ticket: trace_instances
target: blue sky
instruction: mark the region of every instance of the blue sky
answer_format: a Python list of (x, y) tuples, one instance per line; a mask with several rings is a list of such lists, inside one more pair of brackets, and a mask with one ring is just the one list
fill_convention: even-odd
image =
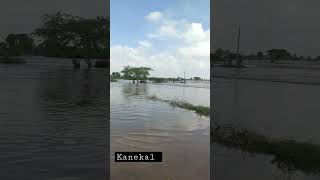
[[(111, 21), (111, 71), (119, 71), (120, 66), (125, 64), (130, 65), (136, 65), (141, 62), (144, 65), (154, 66), (155, 70), (152, 75), (157, 76), (167, 76), (163, 73), (158, 73), (163, 70), (157, 66), (157, 61), (160, 57), (165, 58), (174, 58), (176, 65), (183, 64), (183, 60), (178, 61), (181, 57), (176, 56), (177, 52), (181, 52), (183, 48), (187, 48), (183, 41), (186, 41), (190, 38), (177, 37), (181, 34), (189, 32), (191, 28), (204, 34), (210, 34), (210, 0), (125, 0), (111, 0), (111, 9), (110, 13)], [(179, 74), (169, 71), (168, 75), (174, 76)], [(199, 37), (207, 39), (209, 37), (199, 34)], [(147, 60), (147, 57), (153, 57), (153, 60)], [(186, 70), (183, 67), (178, 73)], [(205, 44), (199, 40), (198, 44)], [(190, 50), (191, 46), (190, 41), (188, 45)], [(175, 35), (169, 34), (169, 32), (175, 33)], [(119, 58), (122, 59), (120, 64)], [(159, 17), (155, 19), (151, 17)]]

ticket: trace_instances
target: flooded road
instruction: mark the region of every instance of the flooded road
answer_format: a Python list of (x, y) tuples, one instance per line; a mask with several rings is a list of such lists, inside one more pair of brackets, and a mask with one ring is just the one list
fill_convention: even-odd
[(176, 99), (185, 100), (193, 104), (210, 106), (210, 90), (209, 83), (195, 83), (189, 82), (185, 84), (141, 84), (137, 85), (130, 82), (122, 81), (111, 83), (110, 93), (111, 107), (111, 154), (113, 155), (115, 151), (158, 151), (163, 152), (163, 163), (117, 163), (111, 162), (111, 180), (118, 180), (127, 179), (138, 180), (151, 179), (156, 180), (171, 179), (169, 180), (182, 179), (186, 180), (201, 179), (209, 179), (209, 157), (209, 129), (210, 123), (208, 117), (200, 117), (193, 112), (178, 108), (174, 108), (165, 102), (151, 101), (145, 97), (155, 95), (162, 99), (171, 100)]
[[(214, 70), (215, 77), (212, 84), (213, 93), (214, 113), (213, 121), (222, 125), (231, 126), (238, 129), (246, 129), (260, 134), (266, 137), (278, 139), (287, 139), (310, 144), (320, 144), (319, 121), (320, 113), (319, 108), (320, 96), (318, 96), (320, 89), (320, 73), (315, 65), (310, 66), (306, 65), (302, 68), (298, 68), (294, 65), (290, 65), (283, 67), (266, 67), (252, 66), (245, 69), (238, 70), (234, 69), (216, 68)], [(216, 143), (212, 145), (214, 161), (214, 178), (230, 180), (239, 177), (239, 179), (259, 179), (263, 180), (276, 179), (284, 179), (289, 177), (292, 179), (319, 179), (319, 174), (308, 175), (304, 172), (297, 170), (286, 174), (281, 172), (277, 165), (272, 163), (272, 156), (256, 154), (251, 154), (226, 147)]]
[(106, 149), (107, 145), (107, 116), (108, 112), (107, 83), (106, 75), (108, 71), (104, 69), (94, 69), (88, 70), (84, 65), (82, 69), (74, 70), (70, 60), (53, 58), (29, 57), (26, 64), (20, 65), (8, 65), (0, 64), (0, 166), (1, 170), (0, 179), (20, 180), (25, 179), (41, 180), (46, 179), (79, 179), (83, 180), (106, 179), (107, 157)]

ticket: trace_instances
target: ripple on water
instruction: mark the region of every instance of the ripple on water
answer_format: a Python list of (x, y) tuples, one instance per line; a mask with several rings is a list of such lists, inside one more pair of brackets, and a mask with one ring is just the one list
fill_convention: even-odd
[[(145, 84), (138, 88), (131, 83), (120, 82), (118, 83), (111, 83), (111, 153), (111, 158), (114, 158), (114, 151), (158, 151), (163, 152), (164, 162), (159, 164), (141, 163), (136, 163), (132, 164), (126, 163), (112, 163), (111, 176), (116, 179), (152, 179), (183, 179), (187, 180), (196, 179), (209, 179), (209, 171), (208, 167), (209, 157), (209, 118), (198, 116), (194, 113), (183, 109), (171, 107), (168, 103), (151, 101), (146, 99), (146, 96), (155, 94), (169, 98), (177, 96), (183, 99), (184, 93), (189, 96), (190, 93), (198, 97), (204, 92), (209, 92), (207, 88), (199, 87), (194, 88), (187, 86), (176, 86), (164, 85), (165, 89), (160, 85)], [(197, 98), (200, 104), (207, 104), (208, 98), (204, 98), (210, 94), (205, 94), (203, 98)], [(200, 151), (201, 156), (196, 159), (191, 156)], [(194, 166), (200, 167), (195, 171)], [(196, 97), (185, 99), (190, 100)], [(207, 99), (201, 103), (202, 99)]]
[(92, 177), (92, 179), (101, 179), (105, 178), (105, 158), (100, 158), (105, 156), (106, 139), (107, 135), (106, 127), (108, 102), (107, 101), (107, 88), (106, 84), (100, 82), (107, 82), (104, 70), (92, 68), (91, 70), (83, 69), (77, 70), (73, 70), (72, 65), (68, 59), (29, 57), (27, 59), (28, 63), (23, 65), (0, 65), (0, 164), (1, 168), (0, 179), (20, 180), (25, 178), (34, 179), (71, 179), (71, 177), (77, 177), (73, 179), (90, 179), (87, 177)]

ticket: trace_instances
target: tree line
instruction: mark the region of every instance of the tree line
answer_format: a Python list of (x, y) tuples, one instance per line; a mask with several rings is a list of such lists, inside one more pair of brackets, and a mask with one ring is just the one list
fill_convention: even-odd
[(101, 16), (94, 18), (84, 18), (59, 11), (54, 14), (45, 14), (42, 18), (42, 22), (39, 28), (37, 28), (29, 34), (9, 34), (4, 40), (0, 42), (0, 56), (8, 56), (37, 55), (49, 57), (78, 58), (85, 59), (88, 66), (92, 65), (91, 59), (109, 59), (109, 19)]
[[(309, 56), (305, 57), (306, 56), (299, 56), (295, 54), (289, 52), (288, 50), (284, 49), (271, 49), (264, 52), (260, 51), (254, 54), (240, 54), (242, 60), (268, 60), (272, 63), (274, 63), (280, 60), (294, 60), (298, 61), (301, 60), (316, 61), (320, 60), (320, 56), (313, 58)], [(227, 49), (224, 49), (220, 48), (216, 50), (211, 54), (211, 58), (216, 62), (222, 61), (225, 62), (229, 62), (237, 58), (237, 54)]]
[[(134, 84), (136, 82), (146, 83), (147, 79), (156, 83), (175, 82), (185, 81), (185, 79), (181, 77), (173, 78), (169, 78), (153, 77), (149, 77), (150, 75), (150, 71), (152, 71), (154, 70), (149, 67), (140, 67), (126, 66), (119, 72), (112, 72), (111, 76), (110, 74), (111, 80), (111, 81), (115, 82), (119, 79), (132, 80)], [(194, 78), (190, 78), (190, 80), (198, 80), (196, 81), (203, 80), (199, 77), (192, 77)]]

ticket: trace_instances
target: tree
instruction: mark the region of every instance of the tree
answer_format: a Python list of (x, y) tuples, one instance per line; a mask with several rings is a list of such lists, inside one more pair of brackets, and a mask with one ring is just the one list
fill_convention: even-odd
[(148, 67), (135, 67), (127, 66), (120, 72), (123, 73), (123, 77), (124, 79), (133, 80), (141, 80), (146, 81), (146, 80), (150, 74), (150, 71), (152, 71), (152, 69)]
[(39, 46), (43, 48), (49, 48), (55, 50), (61, 48), (65, 48), (69, 43), (72, 38), (70, 34), (70, 32), (66, 31), (68, 24), (72, 21), (80, 19), (79, 17), (73, 16), (69, 14), (60, 11), (55, 14), (45, 14), (42, 18), (42, 24), (40, 28), (35, 29), (33, 33), (32, 34), (40, 38), (39, 40), (40, 42)]
[(264, 59), (264, 55), (263, 52), (259, 51), (256, 56), (257, 56), (258, 61), (259, 60), (263, 60)]
[(270, 49), (272, 50), (268, 50), (267, 52), (271, 60), (271, 64), (272, 63), (276, 60), (278, 61), (279, 60), (282, 58), (286, 58), (291, 57), (291, 55), (287, 50), (283, 49)]
[(108, 49), (108, 21), (106, 18), (102, 17), (98, 17), (95, 19), (83, 19), (85, 18), (75, 19), (71, 20), (69, 24), (67, 29), (70, 33), (72, 37), (71, 42), (71, 44), (73, 44), (75, 48), (81, 49), (81, 57), (85, 58), (86, 62), (90, 68), (92, 66), (91, 59), (96, 57), (97, 53), (97, 50), (104, 50)]
[(232, 58), (236, 57), (236, 54), (233, 53), (228, 50), (224, 50), (220, 48), (218, 49), (217, 49), (213, 55), (213, 57), (215, 60), (216, 61), (223, 61), (230, 58), (231, 56)]
[(34, 44), (33, 39), (28, 36), (30, 35), (24, 34), (10, 34), (6, 37), (5, 42), (6, 43), (1, 46), (6, 46), (7, 52), (8, 50), (8, 55), (16, 56), (26, 54), (30, 54), (32, 53), (33, 45)]
[(47, 14), (43, 16), (42, 21), (43, 21), (42, 26), (34, 31), (32, 34), (40, 38), (39, 46), (43, 49), (45, 49), (46, 55), (52, 56), (73, 57), (81, 58), (85, 59), (85, 60), (89, 68), (92, 66), (92, 59), (100, 57), (107, 59), (109, 56), (109, 19), (103, 17), (99, 17), (92, 19), (82, 18), (77, 16), (73, 16), (69, 14), (61, 12), (57, 12), (56, 14), (49, 15)]
[(112, 78), (116, 79), (120, 79), (121, 78), (121, 74), (118, 72), (113, 72), (111, 76), (112, 76)]
[(224, 50), (220, 48), (216, 50), (213, 54), (213, 60), (216, 61), (222, 61), (224, 57)]
[(199, 77), (194, 77), (193, 80), (197, 80), (197, 81), (202, 79)]
[(7, 46), (6, 42), (0, 42), (0, 56), (6, 56), (7, 54)]
[(299, 59), (300, 60), (305, 60), (305, 57), (304, 56), (300, 56)]

